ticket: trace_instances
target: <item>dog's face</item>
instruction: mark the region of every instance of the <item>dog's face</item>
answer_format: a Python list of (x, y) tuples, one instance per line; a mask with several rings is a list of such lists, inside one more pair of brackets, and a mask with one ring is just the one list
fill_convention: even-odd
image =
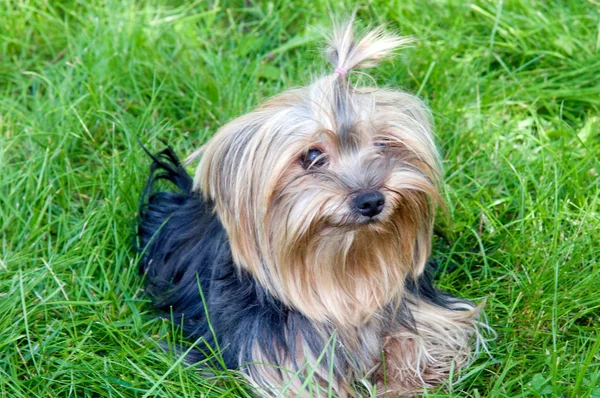
[(333, 73), (304, 88), (287, 91), (271, 99), (256, 110), (225, 125), (204, 148), (196, 177), (196, 187), (214, 201), (216, 211), (228, 233), (235, 262), (248, 270), (279, 299), (303, 312), (309, 318), (319, 321), (330, 320), (342, 325), (357, 325), (402, 295), (405, 277), (420, 275), (429, 254), (435, 203), (439, 201), (437, 186), (439, 163), (426, 109), (418, 99), (405, 93), (372, 88), (354, 89), (343, 75)]

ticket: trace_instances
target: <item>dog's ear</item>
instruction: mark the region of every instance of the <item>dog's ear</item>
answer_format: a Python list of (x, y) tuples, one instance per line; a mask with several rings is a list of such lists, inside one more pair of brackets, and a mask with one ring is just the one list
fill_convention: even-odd
[(250, 160), (248, 156), (252, 150), (250, 142), (265, 121), (253, 112), (236, 119), (223, 126), (208, 143), (204, 145), (189, 158), (200, 157), (199, 165), (196, 171), (194, 181), (194, 191), (200, 192), (206, 197), (216, 201), (218, 205), (235, 200), (232, 196), (232, 192), (237, 192), (238, 186), (241, 181), (250, 181), (243, 175), (249, 171), (246, 166)]
[(257, 135), (264, 134), (264, 125), (269, 116), (267, 112), (254, 111), (231, 121), (220, 129), (211, 140), (189, 158), (200, 157), (194, 180), (193, 190), (215, 205), (213, 210), (227, 232), (235, 263), (253, 270), (261, 265), (261, 257), (256, 246), (256, 225), (260, 225), (255, 207), (257, 203), (255, 190), (261, 186), (260, 177), (266, 173), (262, 170), (261, 159), (256, 158), (261, 139)]

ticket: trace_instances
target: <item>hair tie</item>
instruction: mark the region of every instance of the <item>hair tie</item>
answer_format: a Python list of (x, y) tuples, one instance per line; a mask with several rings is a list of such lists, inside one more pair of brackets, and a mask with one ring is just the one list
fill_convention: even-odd
[(349, 71), (345, 69), (340, 67), (336, 67), (334, 72), (340, 74), (341, 76), (345, 76), (348, 72)]

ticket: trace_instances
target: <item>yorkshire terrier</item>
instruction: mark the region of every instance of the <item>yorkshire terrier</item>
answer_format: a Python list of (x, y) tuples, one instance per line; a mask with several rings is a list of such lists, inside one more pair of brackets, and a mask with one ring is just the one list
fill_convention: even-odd
[[(376, 29), (356, 40), (350, 21), (335, 27), (326, 53), (334, 71), (305, 87), (284, 91), (249, 113), (226, 124), (190, 158), (201, 158), (193, 180), (170, 148), (153, 157), (150, 178), (142, 199), (138, 229), (142, 272), (146, 273), (147, 291), (153, 298), (155, 307), (172, 317), (190, 339), (201, 343), (186, 359), (192, 362), (203, 361), (219, 351), (226, 368), (238, 369), (263, 395), (357, 396), (357, 385), (365, 385), (378, 395), (411, 395), (442, 383), (472, 359), (480, 340), (479, 306), (434, 289), (428, 265), (436, 208), (443, 202), (439, 192), (441, 167), (427, 107), (414, 96), (401, 91), (353, 85), (347, 76), (355, 69), (371, 67), (409, 41)], [(177, 186), (176, 192), (157, 191), (153, 185), (162, 178)]]

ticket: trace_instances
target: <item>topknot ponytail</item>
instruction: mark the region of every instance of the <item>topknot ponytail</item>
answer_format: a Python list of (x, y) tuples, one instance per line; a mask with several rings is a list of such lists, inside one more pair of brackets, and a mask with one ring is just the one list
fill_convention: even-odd
[(344, 76), (351, 70), (356, 69), (374, 67), (383, 59), (393, 53), (394, 50), (407, 44), (414, 40), (409, 37), (402, 37), (390, 34), (384, 32), (383, 27), (378, 27), (364, 35), (362, 38), (356, 39), (353, 27), (354, 17), (340, 24), (334, 24), (333, 34), (329, 39), (329, 46), (326, 52), (327, 59), (333, 65), (335, 69), (334, 73)]

